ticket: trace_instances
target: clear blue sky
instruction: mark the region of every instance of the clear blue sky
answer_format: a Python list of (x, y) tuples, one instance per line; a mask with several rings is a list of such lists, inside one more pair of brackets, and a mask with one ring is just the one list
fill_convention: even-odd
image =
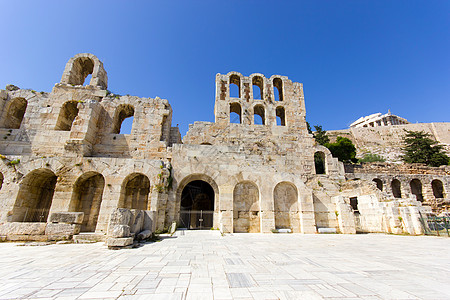
[(67, 60), (77, 53), (88, 52), (96, 54), (103, 62), (109, 78), (108, 89), (116, 93), (168, 99), (174, 111), (173, 126), (179, 124), (183, 136), (189, 124), (195, 121), (214, 121), (215, 74), (236, 71), (246, 75), (257, 72), (269, 77), (274, 74), (287, 75), (291, 80), (304, 83), (307, 119), (312, 125), (321, 123), (326, 130), (342, 129), (361, 116), (389, 110), (413, 122), (448, 122), (450, 109), (450, 1), (367, 1), (363, 0), (347, 1), (103, 1), (34, 1), (2, 1), (0, 24), (0, 89), (10, 83), (26, 88), (50, 92), (55, 83), (59, 82)]

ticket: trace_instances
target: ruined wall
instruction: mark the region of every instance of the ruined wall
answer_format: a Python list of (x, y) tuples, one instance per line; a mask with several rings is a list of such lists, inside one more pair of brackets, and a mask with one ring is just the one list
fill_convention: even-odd
[[(38, 92), (10, 86), (0, 92), (0, 151), (1, 155), (0, 168), (1, 185), (0, 190), (0, 222), (46, 222), (49, 215), (61, 211), (76, 211), (85, 212), (81, 227), (82, 231), (104, 233), (112, 210), (123, 205), (131, 209), (157, 210), (160, 193), (153, 188), (161, 183), (163, 170), (167, 168), (170, 157), (167, 147), (180, 140), (178, 128), (171, 128), (172, 109), (166, 99), (114, 95), (107, 91), (107, 75), (101, 62), (93, 54), (79, 54), (69, 60), (62, 76), (61, 82), (56, 84), (51, 93)], [(130, 134), (120, 134), (122, 122), (129, 117), (134, 117)], [(84, 82), (88, 75), (92, 76), (90, 82)]]
[(404, 199), (409, 198), (416, 199), (424, 205), (431, 207), (433, 211), (439, 214), (443, 211), (448, 211), (450, 208), (450, 200), (448, 192), (450, 191), (450, 166), (431, 167), (421, 164), (404, 164), (372, 163), (358, 165), (345, 165), (346, 174), (346, 178), (351, 179), (362, 179), (373, 182), (373, 185), (378, 187), (388, 197), (396, 199)]
[[(18, 231), (53, 228), (45, 225), (49, 216), (62, 212), (79, 212), (82, 217), (76, 223), (77, 230), (105, 234), (113, 212), (119, 208), (150, 212), (156, 228), (163, 229), (175, 222), (188, 221), (189, 228), (208, 227), (220, 228), (225, 232), (268, 232), (280, 230), (312, 234), (322, 227), (352, 234), (357, 231), (418, 232), (414, 221), (418, 211), (401, 206), (421, 207), (422, 202), (417, 200), (418, 194), (423, 193), (423, 203), (431, 205), (429, 185), (434, 185), (432, 192), (436, 201), (445, 202), (449, 185), (448, 170), (444, 168), (407, 170), (386, 166), (373, 169), (353, 167), (345, 172), (343, 164), (333, 157), (328, 149), (317, 144), (306, 129), (303, 84), (291, 82), (287, 77), (277, 75), (267, 78), (258, 73), (246, 77), (236, 72), (216, 75), (215, 122), (194, 122), (182, 142), (178, 127), (171, 127), (172, 111), (166, 99), (114, 95), (107, 90), (107, 75), (100, 60), (91, 54), (78, 54), (67, 63), (60, 83), (56, 84), (49, 94), (10, 86), (0, 92), (0, 222), (4, 230), (15, 227)], [(380, 192), (375, 184), (385, 185), (395, 179), (400, 189), (398, 193)], [(133, 116), (131, 133), (121, 134), (122, 121)], [(447, 126), (434, 126), (435, 136), (445, 140)], [(357, 217), (353, 203), (355, 197), (359, 199), (360, 207)], [(405, 191), (406, 181), (414, 179), (414, 187)], [(410, 223), (401, 224), (394, 220), (401, 215)], [(323, 165), (315, 163), (315, 154), (323, 160)], [(377, 140), (389, 141), (386, 133)], [(372, 182), (374, 174), (379, 176), (380, 182)], [(418, 188), (417, 179), (423, 183), (423, 189)], [(18, 222), (31, 225), (13, 227)], [(89, 82), (84, 82), (89, 75), (93, 76)]]
[(421, 123), (417, 124), (408, 124), (382, 127), (358, 128), (352, 128), (343, 130), (327, 131), (327, 133), (333, 142), (337, 136), (341, 136), (349, 138), (354, 143), (357, 148), (357, 156), (359, 157), (368, 152), (380, 155), (390, 162), (401, 162), (401, 157), (402, 153), (401, 149), (404, 145), (403, 142), (403, 138), (405, 134), (405, 130), (416, 131), (423, 131), (429, 134), (431, 138), (443, 145), (449, 155), (450, 153), (450, 123)]

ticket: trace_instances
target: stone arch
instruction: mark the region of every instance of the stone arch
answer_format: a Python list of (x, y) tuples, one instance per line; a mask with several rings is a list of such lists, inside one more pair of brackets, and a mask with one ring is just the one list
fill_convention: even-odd
[(11, 100), (10, 99), (9, 105), (7, 109), (7, 113), (5, 119), (5, 123), (4, 127), (6, 128), (15, 129), (19, 129), (21, 125), (27, 106), (27, 102), (26, 98), (18, 97)]
[(230, 104), (230, 117), (229, 122), (232, 123), (237, 123), (241, 124), (242, 122), (242, 111), (240, 103), (234, 102)]
[(105, 180), (102, 174), (91, 171), (83, 174), (78, 178), (73, 187), (71, 202), (69, 210), (72, 211), (84, 213), (84, 218), (81, 227), (81, 231), (88, 232), (93, 232), (95, 231), (99, 214), (104, 190)]
[(276, 113), (277, 125), (280, 126), (286, 126), (285, 110), (283, 106), (280, 106), (276, 107)]
[(79, 112), (78, 106), (78, 102), (76, 101), (67, 101), (62, 106), (56, 123), (55, 130), (66, 131), (70, 131), (72, 127), (72, 125)]
[[(235, 74), (231, 74), (229, 77), (229, 97), (237, 98), (241, 98), (241, 79), (239, 75)], [(237, 93), (234, 93), (232, 85), (238, 86), (237, 87)], [(237, 96), (239, 97), (234, 97)]]
[(410, 185), (411, 193), (414, 195), (416, 195), (417, 200), (423, 202), (424, 198), (423, 199), (422, 188), (422, 184), (420, 180), (418, 179), (413, 179), (410, 181)]
[(442, 181), (437, 179), (434, 179), (431, 183), (434, 197), (437, 198), (445, 198), (444, 189)]
[(187, 228), (196, 229), (210, 228), (214, 226), (214, 218), (218, 209), (219, 190), (215, 181), (207, 175), (203, 174), (191, 174), (182, 179), (179, 185), (178, 185), (176, 197), (178, 207), (180, 207), (179, 224)]
[(377, 188), (381, 191), (383, 191), (383, 184), (382, 180), (378, 178), (374, 178), (373, 181), (374, 182), (375, 182)]
[(314, 157), (315, 171), (316, 174), (326, 174), (326, 157), (325, 153), (321, 151), (318, 151), (314, 153)]
[(283, 181), (277, 184), (274, 189), (274, 203), (275, 225), (275, 229), (290, 229), (294, 232), (300, 232), (299, 208), (298, 203), (298, 193), (297, 189), (293, 183)]
[(91, 79), (88, 85), (99, 87), (105, 89), (107, 88), (107, 75), (102, 63), (95, 55), (87, 53), (82, 53), (76, 55), (67, 62), (61, 81), (61, 83), (65, 84), (74, 85), (84, 85), (86, 77), (91, 74)]
[(49, 211), (51, 206), (56, 183), (58, 177), (49, 169), (42, 168), (31, 171), (24, 177), (19, 185), (19, 190), (12, 213), (11, 222), (46, 222), (47, 220)]
[[(263, 105), (259, 104), (257, 105), (255, 105), (253, 109), (254, 109), (254, 124), (258, 124), (260, 123), (260, 125), (265, 125), (265, 109)], [(261, 119), (261, 121), (259, 122), (257, 122), (256, 116), (259, 116)]]
[[(284, 97), (283, 96), (283, 83), (282, 79), (278, 78), (274, 78), (273, 80), (274, 92), (275, 100), (278, 101), (283, 101)], [(276, 89), (277, 91), (274, 90)]]
[(253, 233), (261, 231), (260, 217), (259, 190), (256, 184), (252, 182), (248, 181), (238, 182), (235, 187), (233, 193), (233, 232), (249, 232)]
[(401, 184), (399, 180), (397, 179), (393, 179), (391, 182), (391, 187), (393, 196), (396, 198), (400, 198), (402, 197), (401, 190)]
[[(253, 99), (259, 99), (263, 100), (264, 98), (264, 78), (258, 75), (252, 77), (252, 85)], [(255, 89), (256, 91), (258, 90), (254, 88), (256, 87), (259, 89), (259, 93), (256, 93), (255, 95)], [(260, 97), (257, 97), (258, 96)]]
[(113, 122), (113, 126), (112, 133), (117, 134), (121, 132), (122, 123), (123, 123), (125, 119), (133, 117), (134, 119), (134, 115), (135, 111), (133, 106), (129, 104), (120, 104), (116, 109)]
[(119, 208), (137, 209), (144, 210), (150, 210), (149, 192), (150, 194), (150, 181), (147, 176), (141, 173), (132, 173), (125, 178), (123, 182), (121, 187), (121, 191), (119, 201)]

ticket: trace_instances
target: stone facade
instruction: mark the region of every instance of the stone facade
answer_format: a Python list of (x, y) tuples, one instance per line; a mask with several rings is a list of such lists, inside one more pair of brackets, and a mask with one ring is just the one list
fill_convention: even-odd
[[(355, 178), (355, 171), (346, 174), (344, 167), (325, 147), (318, 145), (307, 131), (303, 85), (277, 75), (267, 78), (260, 74), (253, 74), (247, 77), (235, 72), (216, 75), (215, 122), (195, 122), (182, 140), (177, 127), (171, 127), (172, 111), (166, 99), (114, 95), (107, 91), (107, 74), (98, 58), (91, 54), (78, 54), (67, 62), (61, 81), (48, 93), (25, 90), (10, 86), (0, 92), (0, 151), (2, 160), (0, 164), (0, 232), (3, 236), (16, 227), (22, 236), (27, 229), (54, 235), (75, 235), (80, 231), (108, 235), (108, 244), (113, 247), (128, 245), (132, 236), (169, 227), (174, 221), (186, 228), (219, 228), (225, 232), (269, 232), (284, 230), (300, 233), (315, 233), (321, 228), (330, 228), (343, 233), (367, 232), (422, 233), (416, 217), (422, 203), (404, 191), (401, 200), (377, 189), (370, 176)], [(122, 122), (129, 117), (134, 117), (130, 134), (120, 134)], [(79, 213), (72, 223), (55, 223), (65, 213)], [(147, 225), (138, 226), (123, 216), (130, 213)], [(449, 186), (448, 173), (438, 175), (446, 192)], [(83, 83), (88, 75), (92, 75), (89, 83)], [(397, 222), (401, 214), (406, 222)]]

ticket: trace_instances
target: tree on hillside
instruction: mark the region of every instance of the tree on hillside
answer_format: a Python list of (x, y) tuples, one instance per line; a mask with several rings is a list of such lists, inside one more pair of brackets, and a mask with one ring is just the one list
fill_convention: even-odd
[(324, 145), (328, 143), (329, 143), (330, 140), (328, 136), (327, 135), (326, 131), (321, 128), (323, 127), (319, 125), (315, 125), (314, 127), (316, 130), (317, 131), (313, 133), (314, 138), (318, 144), (326, 146)]
[(338, 158), (339, 161), (346, 162), (357, 162), (357, 159), (355, 158), (356, 154), (356, 148), (350, 139), (344, 137), (338, 136), (335, 143), (328, 143), (324, 145), (329, 149), (333, 156), (334, 157)]
[(443, 146), (438, 144), (439, 143), (431, 139), (429, 134), (422, 131), (412, 131), (406, 130), (406, 133), (403, 139), (405, 146), (402, 150), (404, 151), (404, 155), (402, 157), (403, 161), (407, 163), (423, 163), (432, 166), (437, 167), (443, 165), (449, 165), (450, 159), (443, 151)]
[(311, 127), (309, 123), (310, 122), (306, 122), (307, 128), (307, 130), (309, 134), (313, 134)]

